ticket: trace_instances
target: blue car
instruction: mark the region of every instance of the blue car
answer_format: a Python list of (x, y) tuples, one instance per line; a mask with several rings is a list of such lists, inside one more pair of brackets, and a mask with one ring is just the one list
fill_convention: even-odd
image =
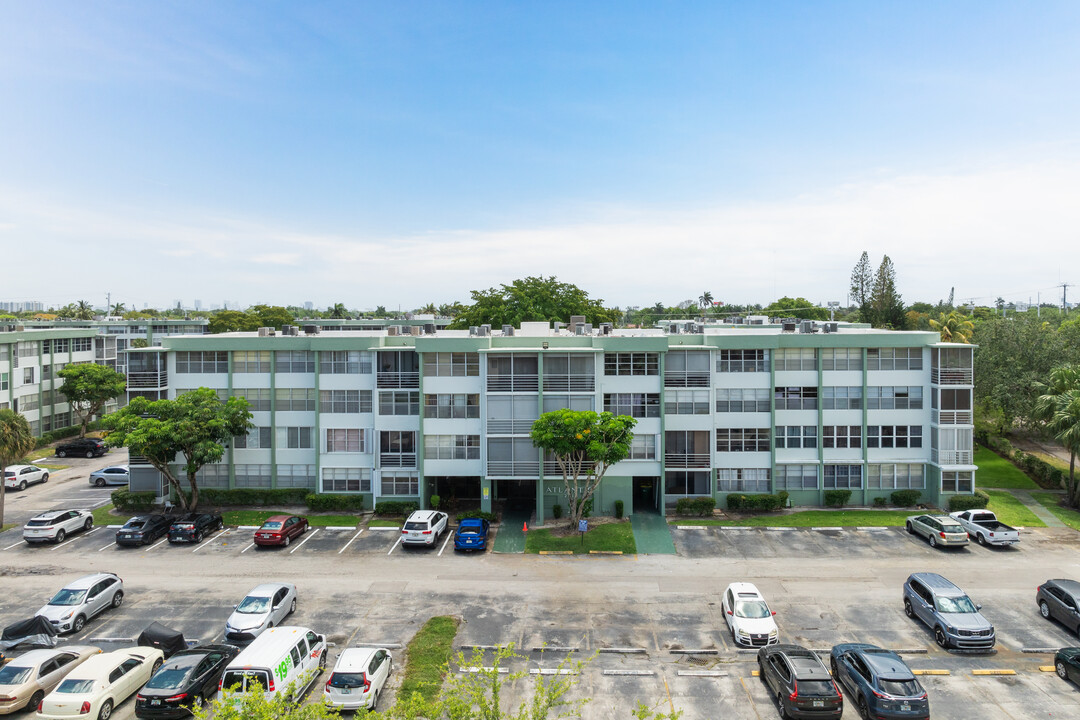
[(830, 663), (833, 676), (849, 692), (849, 697), (858, 707), (860, 717), (896, 720), (919, 718), (928, 719), (930, 714), (927, 693), (901, 658), (894, 652), (865, 643), (848, 643), (834, 646), (831, 651)]
[(483, 519), (471, 518), (460, 521), (454, 535), (454, 550), (485, 550), (489, 531), (489, 522)]

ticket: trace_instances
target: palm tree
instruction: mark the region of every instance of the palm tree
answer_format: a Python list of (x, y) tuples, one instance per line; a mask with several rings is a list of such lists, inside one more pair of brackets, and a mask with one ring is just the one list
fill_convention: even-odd
[(1075, 507), (1080, 507), (1080, 488), (1076, 482), (1075, 471), (1076, 456), (1080, 451), (1080, 365), (1066, 364), (1051, 370), (1047, 383), (1036, 383), (1036, 388), (1039, 394), (1032, 412), (1070, 453), (1070, 461), (1066, 492), (1066, 504)]
[(938, 319), (928, 319), (931, 328), (939, 331), (942, 342), (970, 343), (974, 327), (974, 323), (965, 316), (952, 310), (948, 315), (940, 312)]
[(348, 317), (348, 311), (343, 303), (335, 303), (332, 307), (328, 309), (330, 314), (330, 318), (335, 318), (340, 319)]
[(707, 309), (712, 305), (713, 301), (713, 297), (710, 291), (705, 291), (698, 299), (699, 306), (701, 307), (703, 311)]
[(437, 314), (437, 309), (434, 303), (429, 303), (420, 308), (417, 312), (423, 314)]
[[(5, 467), (22, 458), (35, 448), (35, 440), (29, 424), (23, 416), (10, 409), (0, 409), (0, 478), (2, 478)], [(0, 527), (4, 524), (4, 500), (5, 490), (0, 486)]]
[(118, 302), (112, 306), (110, 314), (114, 316), (122, 316), (126, 311), (126, 307), (124, 303)]
[(84, 320), (92, 320), (94, 315), (92, 305), (86, 301), (80, 299), (74, 309), (75, 313), (75, 319)]

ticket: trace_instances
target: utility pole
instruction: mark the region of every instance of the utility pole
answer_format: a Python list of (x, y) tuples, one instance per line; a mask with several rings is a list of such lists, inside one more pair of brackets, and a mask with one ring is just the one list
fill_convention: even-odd
[(106, 311), (105, 315), (107, 316), (111, 315), (111, 307), (112, 309), (111, 300), (111, 293), (107, 291), (107, 302)]
[(1073, 285), (1067, 283), (1063, 283), (1059, 286), (1062, 287), (1063, 292), (1062, 309), (1063, 313), (1067, 313), (1067, 288)]

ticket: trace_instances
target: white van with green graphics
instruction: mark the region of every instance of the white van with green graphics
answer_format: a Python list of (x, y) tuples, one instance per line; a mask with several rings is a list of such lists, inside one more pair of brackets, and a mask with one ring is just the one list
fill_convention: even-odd
[(325, 636), (317, 634), (308, 628), (292, 626), (282, 626), (267, 629), (229, 663), (219, 685), (219, 689), (237, 694), (253, 691), (257, 685), (269, 697), (282, 693), (292, 686), (293, 699), (299, 699), (312, 686), (326, 665), (327, 646)]

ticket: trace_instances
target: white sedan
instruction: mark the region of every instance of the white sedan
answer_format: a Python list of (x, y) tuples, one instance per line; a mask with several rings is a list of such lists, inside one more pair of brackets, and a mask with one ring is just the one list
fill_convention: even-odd
[(30, 519), (23, 529), (23, 539), (28, 543), (44, 542), (48, 541), (60, 543), (71, 533), (82, 530), (90, 530), (93, 526), (93, 516), (89, 510), (79, 509), (53, 511), (42, 513)]
[(47, 469), (32, 465), (11, 465), (4, 468), (4, 485), (5, 489), (10, 489), (25, 490), (28, 485), (47, 482), (49, 478), (49, 473)]
[(96, 718), (100, 720), (108, 720), (117, 706), (140, 689), (163, 663), (163, 653), (160, 649), (147, 647), (135, 647), (92, 656), (69, 674), (42, 702), (41, 709), (36, 716), (39, 720), (62, 720), (68, 718)]

